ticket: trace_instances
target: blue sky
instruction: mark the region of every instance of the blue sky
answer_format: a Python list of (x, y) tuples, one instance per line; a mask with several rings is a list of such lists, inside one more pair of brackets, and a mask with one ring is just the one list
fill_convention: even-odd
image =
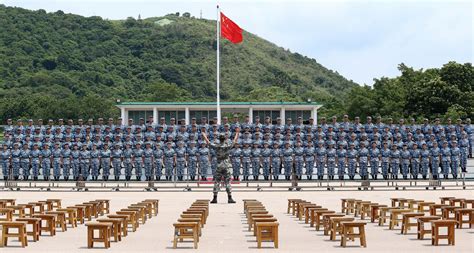
[[(443, 1), (413, 0), (371, 1), (355, 0), (297, 1), (259, 0), (247, 1), (226, 0), (218, 1), (223, 12), (243, 28), (283, 47), (315, 59), (325, 66), (360, 84), (372, 85), (373, 79), (384, 76), (393, 77), (398, 75), (397, 65), (402, 62), (416, 68), (425, 68), (438, 67), (447, 62), (452, 60), (464, 63), (473, 61), (473, 2), (466, 0), (449, 0)], [(72, 13), (87, 16), (97, 15), (109, 19), (123, 19), (130, 16), (136, 17), (140, 14), (142, 18), (158, 16), (176, 12), (189, 12), (194, 16), (199, 17), (201, 10), (204, 18), (216, 19), (216, 1), (198, 0), (179, 1), (139, 0), (0, 0), (4, 5), (21, 7), (34, 10), (41, 9), (48, 11), (62, 10), (67, 13)]]

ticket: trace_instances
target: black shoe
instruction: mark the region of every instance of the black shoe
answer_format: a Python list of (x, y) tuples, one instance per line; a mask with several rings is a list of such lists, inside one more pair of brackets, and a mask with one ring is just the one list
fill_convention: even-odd
[(8, 180), (8, 176), (4, 176), (4, 181)]
[(32, 179), (35, 181), (39, 180), (38, 179), (38, 177), (36, 176)]
[(258, 181), (258, 176), (253, 176), (255, 181)]
[(236, 203), (232, 198), (231, 194), (228, 194), (228, 203), (231, 204)]
[(212, 201), (210, 203), (214, 204), (217, 203), (217, 194), (214, 194)]
[(290, 180), (290, 176), (285, 176), (285, 180), (289, 181)]
[(343, 180), (344, 178), (344, 176), (339, 176), (339, 180)]
[(264, 176), (264, 180), (267, 181), (269, 180), (269, 177), (268, 176)]
[(191, 181), (195, 181), (195, 176), (191, 176)]
[(119, 176), (115, 176), (115, 181), (119, 181)]

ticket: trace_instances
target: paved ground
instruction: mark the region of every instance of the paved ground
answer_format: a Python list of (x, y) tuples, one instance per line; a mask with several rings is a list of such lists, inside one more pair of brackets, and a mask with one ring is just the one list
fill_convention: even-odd
[[(473, 192), (465, 190), (429, 191), (372, 191), (368, 192), (356, 191), (330, 192), (241, 192), (233, 194), (238, 203), (233, 205), (224, 204), (226, 198), (225, 194), (219, 194), (219, 204), (211, 205), (209, 217), (199, 244), (198, 252), (276, 252), (313, 252), (317, 251), (332, 252), (359, 252), (362, 248), (357, 247), (339, 248), (339, 242), (329, 241), (327, 236), (323, 236), (322, 232), (318, 232), (286, 213), (287, 198), (302, 198), (337, 211), (340, 209), (340, 198), (350, 197), (368, 200), (389, 204), (389, 197), (402, 197), (438, 201), (440, 196), (452, 196), (470, 198), (474, 198)], [(182, 249), (175, 250), (171, 248), (173, 235), (172, 224), (178, 217), (181, 211), (185, 210), (196, 198), (211, 198), (211, 193), (202, 192), (49, 192), (2, 192), (0, 198), (16, 198), (18, 203), (22, 203), (49, 198), (63, 198), (63, 205), (70, 205), (100, 198), (111, 199), (111, 211), (115, 211), (128, 205), (146, 198), (160, 198), (160, 213), (127, 237), (123, 238), (122, 242), (112, 244), (108, 252), (191, 252), (192, 243), (184, 243), (179, 245)], [(399, 231), (390, 230), (386, 227), (380, 227), (369, 223), (366, 229), (368, 248), (363, 251), (378, 252), (474, 252), (474, 229), (456, 229), (456, 246), (430, 246), (430, 239), (417, 240), (413, 229), (409, 235), (400, 235)], [(241, 200), (246, 198), (253, 198), (261, 200), (270, 212), (276, 216), (280, 224), (280, 248), (276, 250), (270, 247), (271, 243), (264, 244), (266, 248), (262, 250), (256, 250), (256, 239), (247, 231), (247, 227), (243, 220), (243, 205)], [(17, 247), (2, 248), (0, 252), (74, 252), (101, 251), (101, 249), (90, 250), (86, 248), (86, 227), (80, 224), (78, 228), (70, 229), (66, 232), (58, 232), (55, 237), (42, 236), (39, 242), (31, 242), (29, 246), (24, 249)], [(16, 241), (11, 245), (19, 245)]]

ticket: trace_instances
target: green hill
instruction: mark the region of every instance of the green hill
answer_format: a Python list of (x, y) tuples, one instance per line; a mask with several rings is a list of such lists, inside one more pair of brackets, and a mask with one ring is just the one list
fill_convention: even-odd
[[(175, 15), (140, 20), (130, 19), (119, 21), (110, 21), (97, 17), (84, 17), (61, 12), (47, 13), (43, 10), (33, 11), (0, 5), (0, 116), (3, 120), (8, 117), (57, 118), (99, 117), (119, 114), (113, 106), (117, 98), (123, 101), (211, 101), (215, 100), (216, 50), (215, 21)], [(236, 45), (224, 40), (221, 44), (221, 95), (223, 100), (234, 101), (250, 100), (255, 101), (303, 101), (309, 98), (324, 103), (337, 104), (341, 96), (357, 85), (312, 59), (284, 49), (255, 35), (245, 32), (243, 43)]]

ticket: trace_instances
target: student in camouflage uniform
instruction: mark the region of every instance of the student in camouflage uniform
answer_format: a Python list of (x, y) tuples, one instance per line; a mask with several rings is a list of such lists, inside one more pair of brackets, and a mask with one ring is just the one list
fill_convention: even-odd
[(314, 147), (313, 148), (313, 144), (312, 140), (307, 142), (307, 146), (304, 150), (304, 161), (306, 169), (306, 175), (308, 180), (312, 180), (313, 171), (314, 169), (315, 153), (316, 151)]
[(100, 158), (102, 173), (102, 177), (104, 181), (107, 181), (110, 175), (111, 159), (111, 151), (108, 146), (109, 145), (105, 143), (104, 145), (104, 149), (100, 152)]
[(339, 180), (343, 180), (344, 178), (345, 173), (345, 169), (347, 165), (347, 152), (345, 148), (344, 147), (344, 143), (339, 143), (339, 148), (337, 151), (337, 160), (338, 172), (338, 176)]
[(244, 181), (248, 181), (248, 179), (250, 172), (250, 168), (252, 163), (251, 160), (252, 154), (252, 150), (250, 147), (250, 143), (246, 142), (244, 142), (244, 147), (242, 150), (242, 163), (243, 179)]
[(167, 142), (167, 146), (165, 150), (164, 151), (165, 176), (167, 181), (171, 181), (172, 179), (174, 167), (176, 163), (176, 153), (174, 149), (172, 148), (172, 144), (171, 142)]
[(87, 144), (85, 143), (83, 144), (82, 145), (82, 149), (80, 152), (80, 173), (82, 176), (82, 180), (87, 181), (88, 178), (90, 173), (91, 153), (87, 148)]
[(445, 140), (445, 142), (443, 142), (443, 147), (441, 150), (442, 172), (444, 179), (447, 179), (448, 177), (450, 166), (451, 160), (451, 151), (449, 147), (448, 148), (448, 144)]
[(98, 179), (100, 166), (100, 152), (97, 148), (97, 144), (95, 143), (92, 144), (92, 149), (90, 153), (91, 157), (91, 172), (92, 180), (95, 181)]
[(176, 158), (176, 170), (178, 182), (183, 180), (184, 171), (186, 166), (186, 149), (184, 146), (184, 142), (180, 141), (178, 142), (178, 146), (175, 150)]
[(50, 176), (51, 172), (52, 156), (52, 152), (49, 148), (49, 143), (45, 143), (44, 146), (43, 150), (41, 152), (41, 164), (43, 177), (45, 181), (49, 181)]
[(2, 173), (5, 181), (9, 179), (8, 178), (10, 173), (9, 169), (10, 167), (11, 156), (11, 152), (8, 148), (8, 144), (3, 143), (5, 144), (2, 145), (2, 149), (0, 152), (0, 156), (2, 168)]
[(454, 179), (457, 179), (458, 173), (459, 163), (461, 154), (461, 150), (457, 147), (457, 141), (453, 141), (452, 143), (451, 154), (451, 173)]
[(437, 180), (439, 175), (439, 166), (441, 159), (441, 150), (438, 146), (438, 145), (437, 141), (433, 141), (433, 146), (430, 151), (431, 160), (430, 161), (431, 168), (431, 172), (433, 179)]
[(71, 161), (73, 176), (73, 180), (76, 181), (79, 179), (80, 171), (80, 152), (77, 143), (74, 143), (73, 145), (73, 149), (71, 152), (71, 156), (72, 160)]
[(377, 179), (379, 163), (381, 154), (379, 149), (377, 147), (377, 142), (375, 141), (373, 141), (369, 150), (370, 162), (371, 171), (371, 175), (372, 179), (376, 180)]
[(135, 166), (136, 181), (141, 181), (142, 171), (142, 169), (144, 165), (144, 159), (143, 154), (144, 152), (142, 148), (141, 147), (141, 143), (139, 142), (135, 143), (136, 147), (133, 154), (133, 163)]
[(298, 180), (301, 180), (302, 178), (304, 163), (304, 155), (305, 151), (303, 147), (302, 148), (302, 143), (299, 141), (296, 142), (296, 146), (294, 149), (294, 163), (296, 176)]
[(253, 144), (252, 154), (251, 158), (252, 166), (252, 172), (254, 179), (254, 180), (258, 180), (261, 163), (261, 150), (257, 141), (256, 140)]
[(264, 178), (264, 180), (269, 180), (270, 172), (270, 168), (271, 164), (270, 163), (272, 151), (269, 147), (269, 143), (268, 142), (264, 142), (264, 147), (261, 152), (262, 160), (262, 170)]
[(350, 180), (354, 180), (355, 174), (356, 173), (357, 161), (358, 155), (357, 150), (354, 149), (355, 145), (355, 143), (353, 142), (349, 144), (349, 149), (346, 154), (347, 159), (348, 163), (348, 172), (349, 178)]
[(290, 143), (286, 141), (285, 146), (285, 147), (282, 152), (284, 169), (285, 179), (286, 180), (290, 180), (291, 175), (292, 175), (294, 163), (294, 153), (293, 148), (290, 147)]
[(53, 160), (52, 164), (53, 170), (53, 176), (55, 181), (59, 181), (61, 174), (61, 161), (62, 151), (60, 147), (60, 143), (58, 142), (56, 142), (52, 151), (52, 156)]
[(126, 143), (125, 145), (125, 149), (123, 152), (123, 161), (125, 172), (125, 180), (130, 182), (132, 173), (133, 165), (133, 161), (132, 163), (133, 157), (133, 151), (131, 148), (132, 144), (130, 143)]
[(123, 160), (123, 153), (121, 149), (121, 144), (119, 143), (115, 143), (114, 148), (111, 152), (112, 162), (112, 163), (114, 174), (115, 181), (117, 181), (120, 179), (121, 173), (121, 164)]
[(421, 161), (421, 172), (423, 179), (427, 179), (427, 178), (429, 171), (429, 165), (430, 157), (431, 155), (429, 149), (428, 151), (427, 143), (423, 143), (422, 146), (422, 150), (420, 151)]
[(232, 150), (230, 155), (231, 157), (233, 171), (232, 176), (233, 174), (233, 180), (239, 181), (241, 163), (241, 159), (242, 149), (240, 148), (240, 144), (237, 142)]
[(392, 145), (392, 148), (390, 154), (390, 163), (391, 175), (392, 179), (398, 179), (398, 177), (400, 166), (401, 152), (398, 150), (396, 145)]
[(326, 148), (324, 147), (322, 142), (318, 142), (318, 147), (316, 151), (317, 165), (317, 172), (318, 180), (322, 180), (324, 176), (324, 170), (326, 162)]
[(153, 156), (155, 173), (155, 177), (157, 181), (159, 181), (161, 180), (163, 165), (163, 151), (160, 143), (156, 143), (156, 148), (153, 152)]
[(327, 167), (328, 178), (331, 180), (334, 180), (335, 169), (336, 165), (336, 161), (337, 151), (333, 148), (334, 144), (333, 143), (329, 143), (329, 146), (327, 150), (326, 151), (327, 163), (326, 161)]
[(219, 143), (217, 144), (211, 143), (205, 133), (203, 133), (203, 137), (206, 142), (210, 147), (216, 151), (216, 155), (218, 163), (218, 167), (216, 171), (215, 179), (214, 180), (213, 199), (210, 203), (217, 203), (217, 195), (220, 187), (220, 183), (224, 184), (227, 192), (228, 198), (228, 203), (235, 203), (231, 195), (230, 172), (231, 164), (230, 166), (229, 155), (231, 150), (234, 146), (237, 141), (238, 141), (240, 129), (236, 127), (236, 132), (235, 137), (232, 143), (229, 143), (224, 134), (219, 134)]
[(186, 150), (186, 157), (188, 173), (190, 178), (190, 180), (194, 181), (196, 180), (197, 166), (198, 159), (197, 158), (198, 152), (198, 148), (196, 147), (196, 143), (195, 141), (191, 141), (190, 140), (189, 145)]
[(31, 164), (33, 175), (33, 180), (36, 181), (38, 180), (39, 173), (40, 171), (40, 167), (41, 151), (40, 151), (37, 143), (36, 142), (33, 146), (33, 151), (32, 149), (30, 153), (31, 159)]
[(21, 159), (21, 163), (22, 175), (24, 180), (28, 180), (30, 173), (30, 151), (26, 142), (24, 145), (23, 143), (23, 148), (21, 151), (20, 155)]
[(413, 179), (418, 179), (419, 170), (421, 159), (421, 152), (419, 148), (418, 150), (418, 146), (416, 142), (415, 144), (414, 142), (413, 147), (410, 153), (411, 153), (411, 174)]

